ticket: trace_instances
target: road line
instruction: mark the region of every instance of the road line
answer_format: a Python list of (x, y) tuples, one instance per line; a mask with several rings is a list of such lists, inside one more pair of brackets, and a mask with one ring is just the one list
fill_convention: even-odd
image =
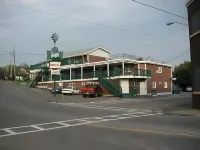
[(22, 93), (24, 92), (19, 88), (17, 86), (16, 90), (20, 91)]
[(106, 103), (111, 102), (118, 101), (120, 100), (111, 100), (107, 101), (103, 101), (93, 102), (88, 102), (91, 103), (95, 103), (93, 104), (98, 103), (96, 104), (101, 103)]
[[(148, 110), (134, 109), (125, 108), (117, 107), (109, 107), (101, 106), (87, 105), (82, 105), (80, 104), (76, 105), (78, 104), (70, 105), (65, 103), (61, 103), (53, 102), (52, 103), (65, 106), (79, 107), (86, 108), (94, 109), (98, 109), (103, 110), (101, 109), (105, 110), (118, 111), (132, 112), (139, 111), (151, 113), (153, 112), (152, 110)], [(154, 111), (157, 112), (162, 112), (160, 111)]]
[(43, 128), (42, 128), (36, 125), (31, 125), (30, 127), (34, 128), (38, 130), (42, 130), (41, 131), (45, 129)]
[(34, 89), (30, 89), (31, 91), (42, 92), (44, 92), (39, 90)]
[[(70, 127), (78, 126), (88, 124), (100, 122), (110, 121), (117, 120), (128, 119), (136, 117), (142, 117), (152, 115), (158, 115), (158, 113), (142, 115), (138, 116), (134, 116), (134, 113), (132, 113), (132, 116), (124, 116), (128, 114), (125, 114), (113, 115), (97, 117), (84, 118), (78, 119), (67, 120), (54, 122), (45, 123), (29, 125), (26, 126), (12, 127), (0, 129), (1, 130), (5, 131), (9, 134), (0, 135), (0, 138), (10, 136), (25, 134), (30, 133), (46, 131), (51, 130), (63, 128)], [(10, 129), (24, 128), (22, 127), (31, 127), (36, 129), (38, 130), (33, 130), (20, 132), (20, 131), (16, 133)], [(54, 124), (56, 123), (62, 125), (64, 126), (61, 126), (49, 128), (43, 128), (38, 126), (43, 125)], [(80, 123), (70, 124), (68, 124), (66, 123), (71, 121), (84, 121)], [(91, 119), (98, 118), (100, 119), (96, 121), (95, 121)], [(104, 117), (111, 117), (111, 119), (107, 119)], [(84, 120), (84, 119), (88, 119), (89, 120)]]
[(164, 108), (167, 107), (172, 104), (175, 104), (177, 102), (171, 102), (166, 104), (165, 103)]
[(102, 125), (92, 124), (87, 124), (87, 126), (102, 128), (113, 129), (111, 130), (126, 131), (134, 132), (145, 133), (157, 134), (164, 135), (171, 135), (180, 136), (195, 137), (199, 138), (200, 136), (200, 135), (197, 134), (193, 135), (194, 134), (179, 133), (165, 132), (159, 131), (147, 130), (143, 130), (131, 128), (132, 129), (128, 128), (123, 128), (111, 126)]
[(60, 122), (58, 122), (56, 123), (67, 127), (71, 125)]
[(11, 135), (13, 135), (17, 133), (13, 131), (8, 128), (6, 129), (2, 129), (7, 132)]

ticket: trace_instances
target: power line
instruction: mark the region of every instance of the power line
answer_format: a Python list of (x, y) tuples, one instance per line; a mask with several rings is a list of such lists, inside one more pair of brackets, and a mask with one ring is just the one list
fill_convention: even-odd
[(35, 54), (31, 53), (33, 54), (28, 53), (24, 53), (22, 54), (29, 55), (47, 55), (45, 54)]
[(188, 19), (188, 18), (181, 16), (171, 12), (158, 8), (144, 3), (134, 0), (132, 0), (133, 2), (141, 4), (141, 5), (149, 7), (159, 11), (161, 11), (168, 14), (173, 15), (180, 18), (184, 19)]
[(4, 59), (10, 56), (8, 54), (7, 56), (1, 57), (0, 58), (0, 59)]
[(189, 52), (191, 50), (188, 50), (183, 53), (168, 61), (167, 63), (168, 63), (175, 60)]
[[(91, 24), (103, 27), (110, 28), (117, 30), (123, 31), (129, 33), (136, 34), (136, 35), (138, 34), (144, 36), (150, 37), (152, 38), (161, 39), (168, 40), (167, 38), (155, 36), (148, 34), (143, 33), (135, 32), (131, 30), (126, 29), (117, 27), (104, 24), (102, 24), (94, 22), (81, 19), (71, 17), (57, 14), (49, 12), (36, 9), (30, 8), (29, 8), (22, 6), (11, 4), (4, 2), (0, 2), (0, 4), (4, 4), (10, 6), (10, 7), (14, 7), (18, 8), (32, 11), (40, 13), (48, 14), (49, 15), (56, 16), (62, 18), (73, 20), (86, 23), (89, 24)], [(175, 42), (182, 42), (180, 41), (172, 41)]]

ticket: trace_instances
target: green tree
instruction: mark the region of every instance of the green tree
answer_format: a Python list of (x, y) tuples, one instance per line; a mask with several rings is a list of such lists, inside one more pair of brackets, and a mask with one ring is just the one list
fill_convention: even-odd
[(191, 86), (192, 84), (192, 67), (191, 62), (187, 61), (183, 62), (185, 63), (180, 64), (180, 65), (175, 67), (173, 74), (173, 77), (176, 78), (176, 81), (174, 81), (174, 84), (178, 85), (180, 87), (184, 89), (182, 90), (185, 90), (187, 86)]

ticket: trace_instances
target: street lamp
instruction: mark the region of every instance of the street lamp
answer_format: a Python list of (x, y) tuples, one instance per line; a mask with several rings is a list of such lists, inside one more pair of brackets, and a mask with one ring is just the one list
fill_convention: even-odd
[(3, 52), (7, 52), (13, 57), (14, 63), (14, 81), (16, 81), (16, 72), (15, 59), (15, 51), (13, 46), (13, 51), (11, 52), (6, 50)]
[(169, 22), (165, 24), (168, 26), (169, 26), (176, 23), (179, 24), (186, 26), (187, 26), (189, 25), (179, 22)]

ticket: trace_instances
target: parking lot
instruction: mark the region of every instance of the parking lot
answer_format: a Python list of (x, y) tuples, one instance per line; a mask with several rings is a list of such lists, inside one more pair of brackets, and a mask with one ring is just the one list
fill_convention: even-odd
[(31, 89), (24, 85), (17, 85), (10, 83), (0, 81), (0, 85), (4, 87), (0, 92), (1, 97), (0, 100), (0, 149), (19, 150), (31, 150), (40, 149), (44, 150), (67, 149), (95, 149), (99, 150), (106, 149), (131, 149), (143, 149), (141, 150), (151, 149), (188, 150), (186, 149), (198, 150), (200, 145), (200, 119), (195, 116), (186, 116), (168, 115), (163, 112), (163, 109), (166, 105), (172, 107), (176, 104), (188, 103), (191, 99), (190, 93), (183, 93), (179, 95), (173, 95), (150, 97), (139, 97), (131, 99), (122, 99), (114, 97), (82, 98), (81, 95), (66, 96), (56, 95), (56, 97), (48, 91), (43, 89)]

